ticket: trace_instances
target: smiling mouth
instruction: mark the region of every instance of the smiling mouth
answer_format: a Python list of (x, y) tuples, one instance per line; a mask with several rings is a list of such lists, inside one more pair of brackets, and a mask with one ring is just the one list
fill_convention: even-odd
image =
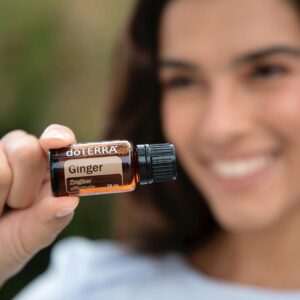
[(216, 160), (212, 161), (207, 165), (209, 172), (216, 183), (220, 186), (224, 188), (241, 188), (249, 186), (259, 182), (264, 176), (268, 174), (275, 164), (275, 163), (279, 154), (270, 153), (257, 155), (251, 157), (227, 160)]

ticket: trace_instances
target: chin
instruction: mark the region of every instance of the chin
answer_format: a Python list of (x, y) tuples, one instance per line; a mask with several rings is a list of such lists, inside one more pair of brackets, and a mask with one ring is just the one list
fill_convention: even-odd
[(215, 218), (222, 228), (227, 231), (232, 232), (238, 233), (249, 232), (255, 232), (263, 230), (267, 230), (273, 227), (282, 217), (282, 210), (277, 209), (273, 206), (272, 210), (268, 209), (263, 209), (261, 205), (255, 208), (247, 206), (243, 207), (233, 207), (229, 205), (225, 208), (224, 206), (217, 208), (212, 208), (212, 212)]

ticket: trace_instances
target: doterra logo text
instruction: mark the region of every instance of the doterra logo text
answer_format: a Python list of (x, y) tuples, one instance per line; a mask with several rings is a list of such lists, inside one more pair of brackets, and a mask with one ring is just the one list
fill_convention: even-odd
[(81, 148), (75, 149), (71, 149), (66, 152), (66, 156), (70, 157), (75, 156), (79, 156), (83, 155), (83, 156), (87, 155), (90, 156), (94, 155), (98, 155), (109, 154), (107, 155), (113, 154), (117, 154), (117, 146), (116, 145), (114, 146), (93, 147)]

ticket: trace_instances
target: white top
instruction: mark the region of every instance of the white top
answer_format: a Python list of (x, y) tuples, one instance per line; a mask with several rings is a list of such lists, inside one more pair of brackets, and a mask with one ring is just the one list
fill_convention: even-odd
[(207, 276), (197, 271), (186, 262), (180, 254), (172, 253), (160, 258), (155, 258), (137, 254), (117, 242), (111, 241), (91, 241), (81, 238), (69, 238), (57, 244), (54, 248), (50, 265), (48, 271), (42, 275), (26, 288), (14, 299), (21, 300), (57, 300), (61, 299), (66, 300), (70, 299), (74, 300), (91, 299), (116, 300), (164, 300), (168, 299), (175, 300), (216, 300), (220, 299), (225, 300), (300, 300), (300, 291), (273, 291), (269, 289), (261, 289), (243, 285), (237, 285), (220, 281)]

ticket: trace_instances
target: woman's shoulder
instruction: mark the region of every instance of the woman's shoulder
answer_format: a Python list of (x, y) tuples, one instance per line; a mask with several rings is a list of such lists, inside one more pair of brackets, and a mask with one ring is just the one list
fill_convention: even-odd
[(91, 299), (99, 293), (105, 295), (106, 299), (110, 299), (110, 295), (117, 295), (126, 292), (130, 289), (139, 287), (153, 281), (159, 277), (169, 274), (174, 274), (174, 268), (178, 267), (176, 264), (177, 256), (172, 254), (156, 257), (138, 253), (129, 247), (117, 241), (109, 240), (94, 241), (79, 237), (72, 237), (61, 241), (56, 244), (52, 251), (50, 264), (47, 272), (38, 278), (23, 291), (16, 299), (66, 299), (70, 298), (75, 299)]
[(52, 257), (53, 263), (63, 268), (68, 267), (70, 271), (71, 269), (79, 275), (81, 281), (82, 274), (86, 274), (97, 273), (97, 281), (103, 283), (108, 281), (112, 278), (120, 283), (122, 279), (127, 282), (130, 280), (135, 281), (139, 281), (165, 268), (169, 268), (174, 260), (174, 256), (172, 254), (154, 257), (149, 255), (138, 253), (128, 246), (118, 241), (112, 240), (106, 240), (94, 241), (79, 237), (71, 237), (57, 244), (53, 251)]
[[(95, 241), (80, 237), (71, 237), (59, 242), (54, 248), (52, 254), (53, 261), (60, 265), (68, 263), (74, 268), (78, 268), (78, 270), (85, 271), (97, 270), (101, 272), (105, 269), (109, 269), (110, 272), (132, 272), (141, 269), (147, 270), (150, 272), (156, 272), (158, 265), (160, 268), (170, 266), (171, 262), (175, 260), (176, 254), (170, 254), (154, 256), (140, 253), (134, 250), (125, 244), (115, 240), (103, 240)], [(107, 279), (107, 271), (105, 275)]]

